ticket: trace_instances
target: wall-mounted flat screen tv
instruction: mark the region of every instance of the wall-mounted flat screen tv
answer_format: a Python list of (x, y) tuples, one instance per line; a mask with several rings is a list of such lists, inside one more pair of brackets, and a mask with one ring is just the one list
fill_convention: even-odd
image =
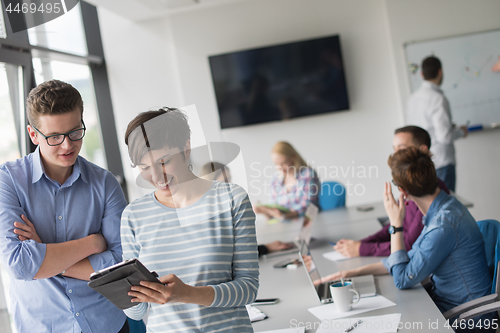
[(220, 120), (221, 129), (288, 119), (349, 109), (349, 104), (339, 36), (333, 36), (246, 50), (211, 56), (209, 60)]

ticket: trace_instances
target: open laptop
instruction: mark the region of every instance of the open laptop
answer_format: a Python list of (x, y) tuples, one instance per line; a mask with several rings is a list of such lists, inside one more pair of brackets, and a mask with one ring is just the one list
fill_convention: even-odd
[(303, 240), (308, 246), (311, 239), (312, 228), (318, 214), (319, 208), (311, 202), (307, 208), (303, 218), (301, 218), (302, 227), (297, 239), (292, 242), (292, 247), (288, 249), (283, 250), (269, 253), (263, 256), (265, 258), (269, 258), (288, 254), (298, 252), (300, 245)]
[[(311, 254), (308, 244), (304, 242), (300, 243), (299, 253), (300, 259), (308, 274), (307, 274), (311, 284), (318, 295), (319, 299), (322, 303), (329, 303), (333, 302), (331, 295), (329, 286), (338, 281), (333, 281), (323, 282), (316, 285), (315, 286), (314, 281), (321, 281), (321, 277)], [(373, 275), (364, 275), (345, 279), (345, 281), (351, 281), (353, 285), (360, 295), (360, 297), (369, 297), (377, 295), (376, 288)], [(307, 261), (307, 265), (304, 259), (304, 256), (308, 256)]]

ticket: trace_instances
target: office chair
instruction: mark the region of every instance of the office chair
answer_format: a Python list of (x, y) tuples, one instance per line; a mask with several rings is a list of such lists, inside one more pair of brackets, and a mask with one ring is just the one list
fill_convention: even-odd
[(498, 274), (500, 267), (500, 222), (493, 220), (485, 220), (477, 222), (484, 239), (488, 268), (492, 277), (492, 285), (491, 294), (468, 302), (460, 305), (448, 311), (443, 314), (446, 319), (450, 319), (459, 315), (458, 319), (468, 320), (478, 316), (496, 311), (499, 316), (500, 314), (500, 304), (499, 291), (500, 279)]
[(138, 321), (128, 318), (127, 318), (129, 325), (129, 332), (132, 333), (145, 333), (146, 331), (146, 327), (142, 319)]
[(345, 206), (346, 196), (346, 192), (345, 188), (341, 183), (333, 181), (326, 181), (328, 182), (323, 182), (321, 187), (321, 191), (319, 195), (319, 204), (320, 208), (324, 211), (336, 208)]

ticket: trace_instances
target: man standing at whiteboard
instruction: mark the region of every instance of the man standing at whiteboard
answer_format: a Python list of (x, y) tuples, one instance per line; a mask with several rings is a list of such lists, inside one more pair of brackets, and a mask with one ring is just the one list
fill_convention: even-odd
[(456, 162), (454, 141), (462, 137), (466, 137), (468, 132), (466, 126), (456, 127), (452, 122), (450, 107), (447, 99), (440, 88), (443, 78), (443, 73), (440, 60), (434, 56), (430, 56), (423, 60), (421, 67), (422, 76), (424, 80), (420, 88), (411, 95), (408, 102), (407, 115), (407, 124), (419, 126), (427, 130), (431, 138), (432, 145), (431, 150), (438, 178), (442, 179), (446, 185), (450, 190), (455, 191), (456, 179)]

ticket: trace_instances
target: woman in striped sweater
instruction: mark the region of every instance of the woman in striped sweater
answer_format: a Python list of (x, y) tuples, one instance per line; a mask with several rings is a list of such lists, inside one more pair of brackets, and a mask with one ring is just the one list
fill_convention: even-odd
[(255, 217), (247, 193), (238, 185), (221, 182), (212, 182), (195, 176), (189, 163), (190, 147), (190, 131), (185, 114), (176, 109), (166, 108), (139, 114), (128, 126), (125, 138), (132, 164), (141, 170), (142, 179), (155, 186), (156, 191), (134, 201), (122, 212), (121, 235), (124, 259), (137, 258), (149, 269), (158, 273), (163, 284), (143, 282), (141, 286), (132, 287), (130, 294), (138, 305), (125, 310), (126, 315), (135, 320), (143, 318), (149, 311), (147, 323), (148, 332), (253, 332), (245, 305), (254, 302), (258, 287), (258, 258), (255, 231)]

